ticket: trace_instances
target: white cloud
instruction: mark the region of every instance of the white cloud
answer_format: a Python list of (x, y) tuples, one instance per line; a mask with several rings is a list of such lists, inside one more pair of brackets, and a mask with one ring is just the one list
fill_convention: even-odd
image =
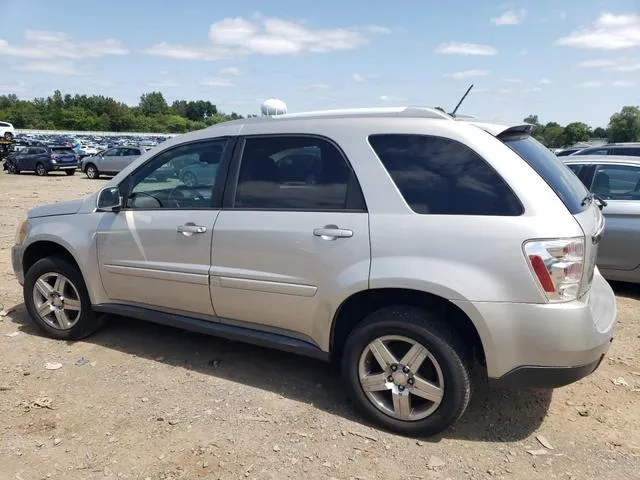
[(315, 83), (304, 86), (304, 89), (309, 90), (323, 90), (330, 89), (332, 86), (330, 84), (324, 83)]
[(0, 38), (0, 55), (12, 56), (21, 58), (49, 60), (59, 58), (71, 59), (98, 58), (110, 55), (126, 55), (130, 52), (118, 41), (114, 39), (106, 39), (97, 41), (79, 42), (74, 42), (71, 36), (65, 33), (33, 30), (25, 30), (24, 35), (26, 43), (22, 44), (12, 44)]
[(635, 82), (625, 81), (614, 81), (612, 84), (612, 86), (617, 87), (633, 87), (637, 84)]
[(235, 86), (235, 84), (229, 80), (224, 78), (211, 78), (207, 79), (200, 80), (200, 85), (204, 86), (213, 87), (222, 87), (226, 88)]
[(497, 50), (491, 46), (478, 44), (455, 42), (452, 41), (440, 44), (436, 47), (435, 52), (439, 54), (477, 55), (489, 56), (497, 54)]
[(504, 12), (498, 17), (491, 19), (491, 23), (497, 26), (514, 25), (518, 25), (522, 23), (526, 15), (526, 9), (522, 9), (518, 11), (512, 10), (508, 10)]
[(364, 74), (354, 73), (352, 76), (352, 80), (357, 83), (364, 83), (370, 80), (378, 78), (378, 74)]
[(545, 77), (545, 78), (540, 79), (538, 83), (542, 85), (548, 85), (552, 83), (552, 81), (548, 78)]
[(531, 87), (530, 87), (523, 89), (523, 92), (528, 93), (536, 93), (542, 91), (542, 88), (538, 86), (533, 86)]
[(378, 98), (383, 101), (396, 102), (402, 102), (408, 100), (404, 97), (394, 96), (384, 95), (382, 95)]
[(53, 62), (49, 61), (38, 61), (12, 67), (15, 70), (26, 72), (51, 74), (53, 75), (76, 76), (85, 75), (82, 71), (78, 70), (73, 62), (65, 61), (57, 61)]
[(627, 58), (623, 57), (621, 58), (599, 59), (593, 59), (580, 62), (577, 66), (584, 68), (599, 68), (616, 71), (625, 72), (640, 70), (640, 58)]
[(602, 87), (603, 83), (599, 81), (586, 81), (576, 85), (577, 87), (582, 88), (595, 88)]
[(271, 55), (291, 55), (309, 53), (322, 53), (355, 49), (369, 42), (371, 35), (391, 33), (388, 28), (375, 25), (329, 29), (313, 29), (301, 23), (275, 18), (265, 18), (259, 15), (250, 20), (240, 17), (229, 17), (214, 23), (209, 28), (208, 37), (212, 44), (208, 46), (196, 46), (174, 45), (163, 41), (144, 50), (143, 53), (177, 59), (198, 60), (213, 60), (254, 54)]
[(236, 67), (228, 67), (221, 69), (219, 72), (220, 75), (227, 76), (238, 76), (241, 74), (240, 70)]
[(20, 83), (8, 84), (0, 84), (0, 95), (13, 94), (21, 93), (25, 93), (27, 90), (26, 86), (24, 82), (18, 82)]
[(506, 78), (502, 78), (501, 81), (507, 83), (522, 83), (522, 80), (519, 78), (508, 77)]
[(490, 74), (490, 72), (486, 70), (474, 69), (466, 70), (443, 75), (446, 77), (456, 79), (461, 79), (486, 76)]
[(555, 42), (560, 45), (599, 50), (616, 50), (640, 46), (640, 14), (625, 14), (617, 15), (609, 13), (601, 13), (593, 25), (573, 32), (569, 35), (561, 38)]

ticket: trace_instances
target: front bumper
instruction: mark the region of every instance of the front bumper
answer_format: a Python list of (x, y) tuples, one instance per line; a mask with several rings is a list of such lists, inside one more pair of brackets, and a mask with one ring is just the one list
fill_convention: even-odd
[(24, 249), (22, 245), (13, 245), (11, 252), (11, 256), (12, 266), (14, 273), (17, 278), (20, 285), (24, 285), (23, 259)]
[(613, 290), (596, 269), (591, 290), (579, 300), (566, 303), (533, 304), (484, 302), (454, 302), (469, 316), (476, 326), (483, 344), (487, 365), (487, 372), (490, 382), (495, 385), (526, 387), (556, 387), (572, 383), (593, 372), (599, 365), (610, 346), (613, 336), (617, 311)]

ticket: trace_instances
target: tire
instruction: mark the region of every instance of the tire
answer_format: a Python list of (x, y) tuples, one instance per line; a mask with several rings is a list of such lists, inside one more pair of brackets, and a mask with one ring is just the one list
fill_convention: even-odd
[[(420, 435), (429, 436), (443, 431), (455, 423), (464, 413), (469, 403), (472, 391), (470, 368), (465, 361), (465, 350), (457, 336), (436, 313), (410, 306), (397, 305), (383, 308), (368, 315), (350, 334), (344, 346), (342, 357), (342, 374), (352, 399), (363, 413), (379, 425), (388, 430), (410, 436)], [(411, 342), (425, 348), (428, 355), (415, 372), (408, 368), (403, 375), (402, 357), (413, 348)], [(377, 339), (382, 341), (395, 358), (386, 371), (377, 360), (370, 347)], [(365, 392), (359, 376), (371, 366), (372, 370), (365, 375), (377, 385), (372, 392)], [(395, 399), (407, 397), (408, 413), (403, 420), (398, 414), (403, 408), (396, 409)], [(426, 392), (437, 399), (430, 402), (413, 392)], [(407, 359), (406, 365), (420, 365)], [(382, 383), (376, 381), (376, 375), (381, 375)], [(391, 370), (399, 363), (396, 371)], [(440, 388), (431, 390), (432, 385)]]
[(13, 136), (14, 135), (10, 132), (5, 132), (4, 135), (4, 139), (10, 141), (12, 140)]
[[(82, 339), (93, 333), (103, 325), (102, 317), (96, 317), (91, 307), (91, 302), (82, 276), (78, 269), (61, 257), (53, 256), (38, 260), (26, 273), (23, 291), (25, 305), (34, 324), (48, 336), (56, 339), (75, 340)], [(55, 275), (64, 276), (66, 285), (62, 292), (67, 301), (76, 300), (79, 304), (79, 312), (74, 314), (74, 310), (68, 310), (67, 317), (68, 321), (73, 321), (69, 328), (61, 328), (51, 324), (38, 313), (37, 297), (40, 302), (46, 300), (40, 290), (36, 288), (36, 282), (47, 275), (52, 275), (55, 280)], [(52, 311), (48, 316), (51, 321), (59, 322), (58, 316)], [(48, 303), (52, 305), (52, 299)], [(67, 306), (63, 301), (62, 305)]]
[(20, 172), (17, 168), (15, 164), (12, 162), (8, 162), (7, 165), (7, 169), (8, 173), (13, 174), (19, 174)]
[(86, 165), (85, 169), (85, 173), (89, 179), (98, 179), (100, 175), (100, 174), (97, 168), (94, 164), (90, 163)]
[(46, 176), (48, 173), (43, 163), (37, 163), (35, 169), (36, 175), (41, 176)]
[(184, 185), (191, 187), (194, 187), (197, 183), (197, 179), (195, 175), (193, 173), (189, 172), (185, 172), (182, 177), (182, 181)]
[(75, 174), (75, 170), (67, 169), (69, 170), (65, 170), (66, 175), (69, 176), (73, 176)]

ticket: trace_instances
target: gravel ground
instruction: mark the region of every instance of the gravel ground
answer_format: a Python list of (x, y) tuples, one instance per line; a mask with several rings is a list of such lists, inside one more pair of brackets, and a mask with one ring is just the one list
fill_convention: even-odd
[[(10, 249), (18, 222), (30, 207), (81, 196), (96, 190), (103, 182), (54, 174), (42, 178), (27, 174), (12, 176), (0, 171), (0, 301), (9, 313), (0, 317), (0, 479), (30, 480), (35, 479), (287, 479), (463, 479), (638, 479), (640, 457), (640, 286), (614, 284), (618, 298), (619, 322), (613, 347), (597, 373), (573, 385), (552, 391), (494, 391), (481, 387), (476, 393), (469, 410), (457, 425), (437, 438), (419, 439), (396, 436), (373, 428), (355, 412), (331, 369), (322, 363), (292, 355), (116, 317), (101, 331), (82, 342), (59, 342), (41, 336), (31, 324), (22, 305), (22, 293), (10, 267)], [(61, 363), (58, 370), (45, 369), (46, 363)]]

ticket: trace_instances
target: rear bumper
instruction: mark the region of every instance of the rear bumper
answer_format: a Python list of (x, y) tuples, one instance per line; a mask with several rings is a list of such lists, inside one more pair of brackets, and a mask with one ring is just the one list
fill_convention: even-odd
[(53, 164), (49, 166), (50, 171), (51, 170), (75, 170), (79, 167), (77, 162), (75, 163), (54, 164)]
[(616, 312), (615, 295), (607, 282), (596, 269), (591, 290), (581, 299), (573, 302), (553, 304), (536, 304), (480, 302), (454, 302), (469, 316), (476, 326), (483, 344), (490, 383), (497, 385), (525, 387), (557, 387), (574, 382), (594, 371), (610, 347), (614, 332)]

